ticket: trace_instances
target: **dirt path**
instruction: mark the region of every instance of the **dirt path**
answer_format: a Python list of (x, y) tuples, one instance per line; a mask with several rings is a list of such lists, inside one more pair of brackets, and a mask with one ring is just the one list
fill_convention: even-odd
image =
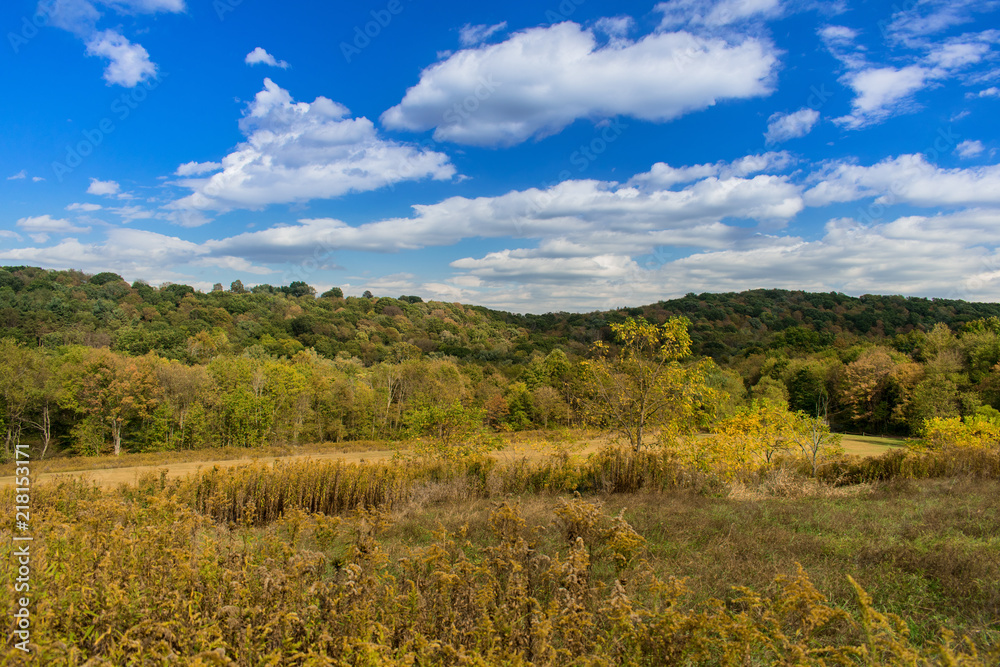
[[(329, 459), (340, 459), (353, 462), (383, 460), (391, 457), (395, 452), (391, 450), (373, 450), (361, 452), (327, 452), (277, 457), (266, 457), (169, 463), (154, 465), (75, 471), (41, 473), (32, 475), (32, 483), (54, 481), (63, 478), (80, 478), (106, 488), (112, 488), (124, 483), (134, 483), (142, 476), (150, 473), (157, 474), (162, 470), (167, 470), (167, 479), (179, 478), (215, 466), (223, 468), (245, 465), (257, 462), (268, 464), (278, 460), (291, 461), (306, 459), (318, 460)], [(0, 488), (13, 485), (15, 477), (11, 476), (0, 477)]]

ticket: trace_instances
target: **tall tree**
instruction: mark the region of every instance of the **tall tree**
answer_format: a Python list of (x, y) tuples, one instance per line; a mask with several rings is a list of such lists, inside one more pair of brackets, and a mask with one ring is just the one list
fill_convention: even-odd
[(126, 358), (105, 349), (100, 349), (89, 353), (83, 364), (67, 380), (66, 406), (80, 412), (93, 424), (102, 424), (110, 430), (113, 452), (117, 456), (121, 454), (123, 433), (133, 421), (148, 417), (159, 401), (161, 391), (155, 376), (153, 357)]
[(635, 451), (640, 451), (653, 431), (663, 436), (686, 431), (696, 424), (698, 409), (711, 391), (706, 384), (703, 365), (684, 366), (679, 362), (691, 355), (691, 339), (688, 332), (689, 321), (684, 317), (671, 319), (659, 326), (642, 319), (630, 318), (623, 323), (610, 325), (618, 343), (617, 350), (603, 342), (595, 343), (592, 349), (594, 358), (585, 362), (588, 399), (586, 408), (591, 421), (605, 426), (627, 441)]

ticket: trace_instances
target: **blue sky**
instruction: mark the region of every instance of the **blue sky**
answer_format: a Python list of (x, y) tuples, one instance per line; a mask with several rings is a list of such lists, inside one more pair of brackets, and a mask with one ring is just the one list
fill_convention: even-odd
[(762, 287), (997, 300), (1000, 296), (1000, 19), (998, 1), (800, 2), (777, 0), (562, 1), (477, 5), (407, 0), (342, 3), (247, 0), (11, 0), (0, 7), (0, 72), (6, 92), (0, 116), (0, 263), (118, 272), (127, 279), (195, 285), (307, 282), (321, 290), (338, 285), (348, 294), (413, 295), (525, 312), (582, 311), (648, 303), (690, 292), (733, 291)]

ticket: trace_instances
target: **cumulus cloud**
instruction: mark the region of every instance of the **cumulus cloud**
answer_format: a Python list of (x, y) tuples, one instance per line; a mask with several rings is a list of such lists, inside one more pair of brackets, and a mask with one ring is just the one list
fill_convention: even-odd
[(990, 43), (979, 40), (974, 41), (963, 39), (954, 40), (932, 47), (926, 59), (931, 65), (947, 69), (954, 69), (976, 64), (982, 61), (990, 51)]
[(113, 180), (101, 181), (96, 178), (92, 178), (86, 193), (101, 196), (117, 196), (120, 192), (120, 184)]
[(494, 34), (500, 31), (505, 30), (508, 22), (504, 21), (493, 25), (472, 25), (466, 24), (460, 29), (459, 36), (459, 41), (462, 47), (468, 47), (477, 45), (485, 41)]
[(104, 79), (111, 85), (132, 87), (157, 75), (156, 65), (151, 61), (148, 52), (141, 45), (133, 43), (116, 29), (98, 30), (97, 26), (105, 13), (102, 9), (128, 16), (163, 13), (180, 13), (186, 11), (185, 0), (48, 0), (44, 3), (49, 25), (71, 32), (85, 42), (87, 55), (106, 58), (110, 61), (104, 72)]
[(90, 231), (91, 227), (81, 227), (74, 225), (69, 221), (65, 219), (53, 218), (49, 215), (41, 215), (43, 216), (27, 217), (17, 220), (16, 225), (27, 233), (58, 233), (62, 234), (71, 233), (85, 233)]
[(65, 207), (66, 210), (73, 211), (94, 212), (103, 209), (101, 205), (89, 203), (73, 203)]
[(192, 161), (187, 163), (180, 165), (175, 172), (175, 176), (189, 176), (200, 175), (220, 170), (222, 168), (222, 164), (218, 162), (200, 162)]
[(653, 165), (650, 171), (634, 175), (627, 184), (651, 188), (671, 189), (676, 184), (687, 183), (713, 176), (719, 177), (723, 179), (740, 178), (766, 171), (781, 172), (793, 163), (792, 155), (785, 151), (779, 151), (745, 156), (730, 162), (721, 161), (713, 163), (676, 167), (661, 162)]
[(8, 249), (0, 249), (0, 261), (33, 265), (55, 269), (77, 269), (92, 273), (113, 270), (127, 279), (143, 279), (155, 284), (167, 281), (181, 282), (208, 290), (212, 283), (200, 283), (185, 271), (190, 267), (231, 265), (243, 271), (253, 267), (255, 273), (270, 273), (269, 269), (248, 265), (238, 258), (208, 257), (209, 251), (200, 244), (155, 232), (126, 228), (109, 228), (103, 242), (85, 243), (76, 238), (66, 238), (51, 246)]
[(618, 16), (616, 17), (603, 17), (597, 20), (594, 24), (594, 28), (597, 32), (605, 34), (616, 40), (620, 40), (626, 37), (629, 32), (633, 29), (635, 22), (630, 16)]
[(767, 130), (765, 134), (765, 139), (768, 144), (780, 143), (807, 135), (812, 129), (818, 120), (820, 115), (818, 111), (810, 108), (804, 108), (789, 114), (776, 113), (769, 117)]
[(1000, 97), (1000, 88), (996, 87), (991, 87), (986, 89), (982, 90), (977, 93), (967, 93), (965, 98), (971, 99), (975, 98), (979, 98)]
[[(724, 291), (763, 287), (933, 295), (996, 300), (1000, 293), (1000, 165), (962, 169), (940, 169), (919, 155), (904, 155), (867, 166), (835, 162), (804, 176), (789, 153), (770, 152), (725, 162), (676, 166), (661, 163), (623, 182), (572, 179), (544, 189), (515, 190), (495, 197), (452, 197), (434, 204), (414, 206), (413, 215), (354, 225), (331, 218), (309, 219), (196, 243), (141, 230), (109, 228), (104, 242), (86, 243), (67, 237), (51, 246), (0, 250), (0, 260), (51, 267), (108, 270), (152, 280), (176, 280), (186, 271), (208, 268), (263, 274), (308, 262), (329, 270), (338, 252), (403, 252), (434, 246), (462, 247), (446, 263), (445, 274), (423, 283), (413, 275), (398, 274), (365, 279), (365, 286), (376, 291), (408, 292), (525, 311), (580, 310), (644, 303), (692, 291)], [(923, 207), (953, 207), (953, 212), (888, 218), (881, 224), (864, 225), (849, 219), (830, 219), (819, 238), (802, 238), (781, 229), (805, 207), (866, 198)], [(31, 237), (84, 231), (69, 221), (40, 216), (16, 227)], [(472, 256), (460, 241), (478, 238), (504, 239), (502, 248)], [(4, 237), (20, 240), (13, 231)]]
[(732, 244), (725, 249), (698, 251), (680, 258), (654, 250), (644, 256), (609, 253), (568, 260), (548, 257), (530, 248), (489, 253), (481, 258), (461, 258), (450, 265), (460, 273), (449, 282), (470, 288), (464, 298), (508, 309), (535, 312), (608, 308), (651, 302), (692, 292), (741, 291), (754, 288), (801, 289), (820, 292), (835, 290), (851, 294), (894, 293), (994, 301), (1000, 293), (1000, 255), (993, 246), (1000, 242), (1000, 209), (982, 209), (947, 215), (903, 217), (881, 225), (865, 226), (847, 218), (828, 221), (821, 239), (807, 240), (797, 237), (771, 237), (760, 243)]
[(963, 158), (969, 158), (974, 157), (982, 153), (985, 149), (981, 141), (977, 140), (965, 140), (957, 145), (955, 150), (958, 155)]
[(879, 122), (904, 110), (912, 104), (911, 96), (916, 92), (928, 86), (932, 80), (940, 76), (939, 72), (917, 65), (911, 65), (903, 68), (885, 67), (869, 68), (846, 75), (845, 83), (856, 92), (851, 113), (834, 120), (850, 128), (855, 129)]
[(411, 218), (395, 218), (354, 226), (335, 219), (305, 219), (294, 225), (279, 225), (205, 243), (213, 254), (244, 257), (257, 262), (300, 262), (317, 255), (345, 251), (396, 252), (427, 247), (452, 245), (468, 238), (538, 238), (545, 256), (580, 257), (609, 252), (632, 253), (660, 245), (700, 247), (723, 247), (750, 232), (721, 222), (726, 219), (761, 220), (779, 226), (797, 214), (803, 206), (798, 188), (781, 176), (759, 175), (747, 179), (733, 174), (758, 167), (763, 162), (758, 155), (754, 159), (713, 166), (712, 171), (681, 190), (663, 190), (655, 179), (639, 176), (625, 184), (589, 180), (567, 181), (543, 190), (513, 191), (501, 196), (475, 198), (453, 197), (436, 204), (415, 206)]
[[(261, 209), (271, 204), (296, 202), (335, 197), (348, 193), (373, 190), (403, 181), (427, 178), (446, 180), (455, 175), (455, 169), (446, 155), (407, 144), (382, 139), (371, 121), (363, 117), (351, 118), (347, 108), (324, 97), (318, 97), (311, 103), (293, 101), (290, 94), (266, 78), (262, 89), (248, 107), (239, 126), (247, 139), (221, 160), (221, 171), (206, 178), (191, 178), (180, 181), (181, 185), (192, 190), (192, 194), (173, 203), (174, 210), (223, 211), (234, 209)], [(183, 166), (178, 169), (193, 172), (202, 168), (198, 166)]]
[(87, 55), (105, 57), (110, 61), (105, 69), (104, 78), (108, 83), (125, 87), (133, 87), (143, 81), (156, 77), (157, 68), (150, 60), (148, 52), (141, 45), (131, 43), (127, 38), (112, 30), (107, 30), (96, 34), (87, 43)]
[(7, 176), (7, 180), (21, 180), (27, 178), (26, 170), (22, 170), (15, 174), (8, 177)]
[(246, 56), (245, 61), (248, 65), (262, 64), (283, 69), (287, 69), (291, 66), (285, 60), (278, 61), (276, 58), (261, 47), (257, 47)]
[(849, 27), (833, 25), (828, 25), (821, 28), (818, 32), (819, 36), (829, 48), (852, 46), (857, 38), (857, 32)]
[(382, 114), (382, 123), (392, 129), (423, 131), (433, 129), (436, 140), (483, 146), (507, 146), (557, 133), (578, 118), (597, 119), (628, 116), (661, 123), (713, 105), (719, 101), (757, 97), (771, 92), (777, 59), (775, 47), (766, 39), (744, 38), (738, 43), (681, 32), (649, 34), (635, 41), (621, 39), (600, 47), (593, 31), (570, 21), (517, 32), (502, 43), (463, 50), (422, 71), (419, 82), (408, 90), (402, 101)]
[(908, 203), (920, 206), (965, 206), (1000, 205), (1000, 165), (994, 165), (961, 169), (943, 169), (928, 162), (925, 156), (918, 154), (909, 154), (883, 160), (871, 166), (864, 166), (840, 162), (831, 163), (823, 170), (812, 177), (818, 183), (804, 194), (806, 205), (821, 206), (831, 203), (851, 201), (874, 196), (879, 203)]

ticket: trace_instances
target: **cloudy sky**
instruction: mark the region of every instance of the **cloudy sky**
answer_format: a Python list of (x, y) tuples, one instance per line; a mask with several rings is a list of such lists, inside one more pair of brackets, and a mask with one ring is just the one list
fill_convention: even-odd
[(0, 118), (0, 264), (117, 271), (128, 280), (183, 282), (207, 290), (216, 282), (285, 284), (302, 279), (321, 290), (338, 285), (348, 294), (412, 295), (526, 312), (577, 311), (642, 304), (691, 292), (734, 291), (761, 287), (1000, 300), (1000, 0), (908, 0), (904, 2), (709, 0), (462, 3), (397, 0), (342, 2), (247, 0), (9, 0), (0, 7), (0, 74), (5, 92)]

